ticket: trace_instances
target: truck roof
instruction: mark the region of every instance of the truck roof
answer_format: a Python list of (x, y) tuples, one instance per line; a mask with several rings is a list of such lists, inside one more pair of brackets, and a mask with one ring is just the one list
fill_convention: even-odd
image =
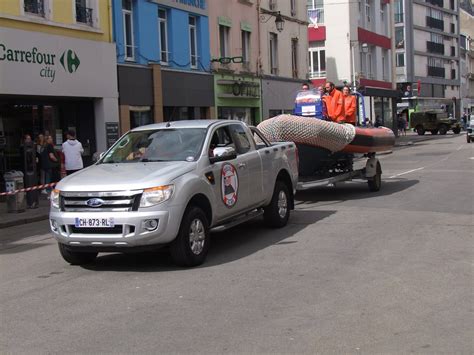
[[(226, 120), (211, 119), (203, 120), (197, 119), (199, 120), (185, 120), (165, 122), (152, 124), (138, 127), (133, 129), (132, 131), (138, 131), (158, 129), (169, 128), (206, 128), (206, 129), (212, 125), (223, 122), (228, 121)], [(240, 121), (235, 121), (238, 122)]]

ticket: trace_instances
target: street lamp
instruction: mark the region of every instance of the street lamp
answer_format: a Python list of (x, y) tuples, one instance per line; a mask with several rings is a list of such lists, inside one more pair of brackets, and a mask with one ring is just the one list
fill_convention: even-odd
[[(284, 22), (285, 22), (282, 15), (281, 15), (280, 11), (270, 11), (263, 9), (261, 9), (260, 22), (262, 23), (266, 23), (271, 19), (269, 18), (275, 17), (275, 25), (278, 32), (282, 32), (284, 28)], [(267, 18), (266, 14), (267, 15), (269, 16)]]

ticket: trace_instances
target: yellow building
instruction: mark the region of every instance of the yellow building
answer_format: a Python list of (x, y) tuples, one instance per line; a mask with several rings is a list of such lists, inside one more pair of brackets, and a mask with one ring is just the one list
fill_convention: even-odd
[(66, 130), (75, 130), (79, 141), (83, 144), (85, 151), (83, 157), (85, 165), (91, 164), (93, 152), (102, 152), (113, 142), (118, 133), (118, 100), (116, 50), (112, 42), (111, 5), (110, 0), (0, 0), (0, 178), (6, 170), (25, 170), (20, 148), (22, 138), (27, 133), (35, 139), (41, 133), (51, 134), (58, 149), (65, 140)]

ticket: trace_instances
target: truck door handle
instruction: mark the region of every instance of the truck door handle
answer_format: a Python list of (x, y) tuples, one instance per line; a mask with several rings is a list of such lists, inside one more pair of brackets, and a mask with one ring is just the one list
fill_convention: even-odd
[(238, 168), (242, 169), (246, 167), (246, 163), (239, 163), (238, 166)]

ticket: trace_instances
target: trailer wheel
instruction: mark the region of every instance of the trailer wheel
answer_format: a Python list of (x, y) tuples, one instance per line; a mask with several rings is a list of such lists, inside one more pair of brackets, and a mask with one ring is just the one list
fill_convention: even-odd
[(273, 194), (272, 199), (269, 205), (264, 208), (264, 220), (266, 224), (270, 227), (276, 228), (280, 228), (286, 225), (288, 221), (290, 213), (290, 196), (289, 191), (287, 186), (284, 182), (280, 180), (276, 182)]
[(82, 252), (74, 251), (69, 248), (65, 245), (61, 243), (58, 243), (60, 253), (64, 260), (72, 265), (82, 265), (92, 263), (96, 258), (98, 254), (97, 252)]
[(368, 183), (369, 191), (374, 192), (376, 192), (380, 190), (382, 182), (381, 175), (382, 175), (380, 163), (377, 163), (376, 173), (375, 176), (368, 178)]

